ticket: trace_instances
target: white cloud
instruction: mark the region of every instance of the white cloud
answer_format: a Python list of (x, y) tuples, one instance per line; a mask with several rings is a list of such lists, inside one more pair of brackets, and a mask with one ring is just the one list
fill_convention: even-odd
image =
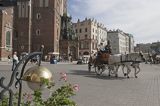
[(73, 0), (74, 2), (73, 4), (72, 0), (70, 1), (72, 5), (69, 5), (71, 14), (73, 18), (76, 17), (74, 16), (82, 18), (87, 17), (95, 18), (99, 21), (103, 23), (109, 28), (114, 29), (118, 28), (121, 29), (126, 32), (133, 34), (137, 43), (142, 42), (151, 42), (155, 41), (160, 40), (160, 29), (159, 31), (160, 25), (160, 20), (159, 22), (160, 16), (160, 0)]

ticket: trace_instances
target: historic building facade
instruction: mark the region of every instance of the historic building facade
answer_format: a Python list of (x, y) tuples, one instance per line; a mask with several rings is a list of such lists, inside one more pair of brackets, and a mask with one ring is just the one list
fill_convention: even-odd
[(7, 60), (8, 58), (9, 55), (11, 58), (12, 54), (12, 40), (13, 28), (12, 30), (13, 26), (13, 7), (8, 6), (6, 7), (0, 7), (0, 60), (3, 61)]
[(153, 45), (151, 43), (147, 43), (147, 44), (142, 43), (140, 44), (136, 44), (135, 49), (134, 47), (135, 51), (136, 52), (138, 52), (149, 53), (147, 52), (152, 53), (151, 45)]
[(88, 18), (90, 19), (85, 18), (85, 20), (81, 21), (78, 19), (79, 20), (75, 23), (73, 23), (73, 26), (77, 36), (78, 36), (79, 48), (78, 58), (79, 57), (84, 56), (88, 56), (92, 53), (93, 53), (97, 52), (98, 44), (101, 42), (105, 42), (106, 44), (107, 35), (107, 31), (105, 27), (101, 23), (97, 22), (97, 20)]
[(148, 43), (144, 43), (136, 44), (135, 49), (136, 52), (140, 52), (140, 51), (144, 53), (149, 53), (156, 54), (160, 54), (160, 42), (158, 41), (156, 42)]
[(14, 40), (13, 38), (14, 44), (13, 42), (14, 50), (14, 51), (18, 51), (19, 54), (23, 52), (31, 52), (38, 51), (41, 45), (44, 45), (45, 49), (44, 48), (44, 53), (45, 55), (49, 53), (49, 52), (53, 52), (57, 54), (59, 54), (59, 43), (61, 27), (61, 15), (62, 17), (64, 13), (67, 13), (67, 0), (21, 0), (17, 0), (17, 5), (15, 8), (15, 21), (14, 26), (16, 34), (14, 36)]
[(132, 34), (126, 33), (126, 34), (129, 38), (129, 53), (131, 53), (135, 52), (134, 49), (134, 45), (135, 43), (134, 38)]
[(118, 53), (122, 54), (126, 54), (132, 52), (133, 52), (134, 43), (133, 36), (129, 36), (129, 34), (125, 33), (122, 31), (118, 29), (116, 30), (112, 30), (108, 31), (108, 40), (110, 40), (112, 48), (112, 53), (115, 54), (120, 54)]
[(99, 46), (102, 42), (104, 46), (107, 45), (107, 30), (105, 26), (103, 24), (99, 23), (98, 24), (97, 32), (98, 40), (98, 44)]
[(130, 45), (130, 41), (129, 43), (130, 39), (130, 38), (127, 33), (124, 33), (125, 35), (124, 34), (125, 38), (125, 42), (126, 52), (124, 53), (130, 53), (130, 47), (129, 49)]

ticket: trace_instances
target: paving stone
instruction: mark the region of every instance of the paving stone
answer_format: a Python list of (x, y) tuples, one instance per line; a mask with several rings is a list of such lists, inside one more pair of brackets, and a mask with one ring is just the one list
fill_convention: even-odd
[[(138, 78), (134, 78), (134, 74), (133, 72), (130, 74), (131, 78), (129, 79), (125, 78), (122, 74), (122, 70), (119, 70), (119, 76), (118, 78), (112, 77), (108, 77), (107, 75), (107, 71), (101, 76), (96, 76), (94, 72), (89, 73), (88, 70), (87, 65), (65, 64), (58, 64), (54, 65), (46, 63), (42, 63), (42, 65), (46, 66), (53, 73), (56, 84), (60, 85), (59, 80), (58, 82), (60, 72), (67, 72), (68, 78), (68, 79), (72, 84), (76, 83), (80, 85), (80, 91), (75, 94), (77, 95), (73, 97), (73, 98), (79, 106), (160, 106), (160, 66), (158, 65), (141, 64), (141, 71), (138, 75)], [(6, 76), (5, 85), (8, 82), (11, 75), (11, 64), (4, 63), (0, 63), (0, 77), (4, 76), (5, 78)], [(28, 88), (26, 83), (24, 81), (23, 86), (23, 92), (30, 92), (32, 91)], [(44, 94), (44, 98), (47, 98), (49, 94), (47, 90), (43, 92)], [(30, 65), (26, 66), (30, 68)], [(13, 87), (14, 89), (14, 84)]]

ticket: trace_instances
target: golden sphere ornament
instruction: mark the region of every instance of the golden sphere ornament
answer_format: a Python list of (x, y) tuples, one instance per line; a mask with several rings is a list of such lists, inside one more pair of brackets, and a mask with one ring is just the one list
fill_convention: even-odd
[(42, 66), (36, 66), (29, 68), (24, 74), (22, 80), (27, 81), (27, 83), (30, 89), (31, 88), (33, 90), (42, 90), (48, 86), (47, 84), (53, 84), (53, 77), (51, 72), (46, 67)]

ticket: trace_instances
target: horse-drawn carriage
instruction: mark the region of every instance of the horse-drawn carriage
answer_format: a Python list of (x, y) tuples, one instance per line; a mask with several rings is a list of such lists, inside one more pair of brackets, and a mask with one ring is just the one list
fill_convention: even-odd
[(109, 60), (110, 54), (105, 52), (99, 51), (96, 56), (96, 54), (95, 54), (89, 58), (88, 67), (89, 73), (91, 71), (92, 67), (94, 68), (97, 75), (101, 75), (105, 70), (109, 70), (109, 76), (112, 72), (113, 75), (114, 71), (115, 70), (111, 69), (111, 65), (109, 65)]
[[(108, 70), (109, 72), (109, 77), (112, 74), (114, 74), (117, 78), (118, 74), (118, 70), (120, 66), (122, 66), (122, 70), (125, 76), (126, 75), (129, 79), (129, 73), (131, 72), (131, 68), (132, 66), (135, 70), (135, 76), (137, 79), (137, 75), (140, 71), (139, 63), (144, 62), (145, 60), (142, 54), (143, 53), (137, 53), (121, 54), (116, 54), (112, 55), (108, 53), (104, 52), (100, 52), (100, 50), (98, 53), (93, 55), (94, 56), (90, 56), (88, 64), (88, 68), (89, 72), (91, 71), (92, 67), (94, 68), (97, 75), (101, 75), (105, 70)], [(125, 74), (124, 70), (126, 67), (127, 71)], [(139, 69), (138, 71), (136, 70)]]

